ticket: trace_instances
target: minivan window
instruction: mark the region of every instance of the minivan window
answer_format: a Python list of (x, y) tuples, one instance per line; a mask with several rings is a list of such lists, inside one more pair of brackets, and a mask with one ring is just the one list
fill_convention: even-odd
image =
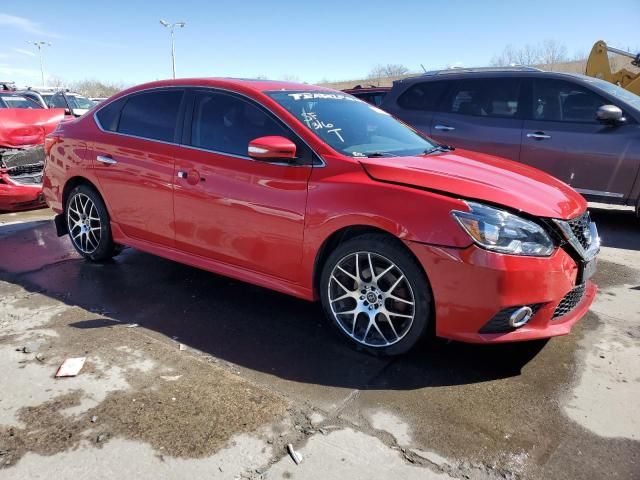
[(418, 155), (433, 150), (435, 145), (404, 124), (382, 110), (350, 95), (324, 91), (286, 91), (280, 90), (266, 93), (288, 111), (306, 128), (337, 151), (353, 157), (364, 157)]
[(193, 117), (191, 130), (190, 145), (209, 150), (243, 156), (247, 156), (249, 142), (261, 136), (282, 136), (289, 137), (288, 133), (283, 126), (263, 110), (256, 105), (235, 96), (217, 92), (198, 92), (195, 97), (193, 111)]
[(554, 79), (534, 79), (533, 90), (533, 116), (535, 120), (577, 123), (598, 123), (596, 113), (599, 107), (607, 103), (604, 99), (593, 92), (575, 83)]
[(399, 96), (398, 100), (398, 104), (402, 109), (412, 110), (435, 111), (443, 96), (449, 82), (441, 81), (426, 82), (418, 83), (412, 86)]
[(176, 89), (167, 90), (151, 91), (131, 95), (127, 99), (122, 110), (117, 130), (120, 133), (156, 140), (170, 142), (174, 141), (177, 118), (184, 91)]
[(476, 116), (488, 117), (511, 118), (516, 117), (519, 109), (519, 99), (520, 81), (516, 78), (495, 78), (491, 79), (467, 79), (458, 81), (454, 87), (443, 109), (444, 112)]
[(69, 104), (72, 109), (89, 109), (96, 105), (95, 103), (85, 97), (78, 95), (67, 95), (67, 99)]
[(48, 106), (51, 108), (68, 108), (66, 101), (63, 94), (59, 93), (54, 95), (50, 98), (48, 102)]

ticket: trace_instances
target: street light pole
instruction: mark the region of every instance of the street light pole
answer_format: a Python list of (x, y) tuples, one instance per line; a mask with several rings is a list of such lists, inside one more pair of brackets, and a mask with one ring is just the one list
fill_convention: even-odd
[(171, 24), (166, 21), (161, 19), (159, 23), (170, 30), (171, 46), (172, 70), (174, 80), (176, 78), (175, 55), (175, 40), (174, 31), (175, 27), (183, 28), (186, 24), (186, 22), (176, 22)]
[(52, 46), (52, 44), (48, 42), (42, 41), (28, 41), (26, 42), (33, 45), (38, 49), (40, 64), (41, 74), (42, 86), (46, 86), (45, 83), (43, 60), (42, 48), (45, 46)]

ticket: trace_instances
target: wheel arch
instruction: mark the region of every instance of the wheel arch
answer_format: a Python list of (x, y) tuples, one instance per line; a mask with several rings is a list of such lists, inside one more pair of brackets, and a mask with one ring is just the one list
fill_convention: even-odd
[(395, 240), (399, 247), (405, 250), (411, 256), (418, 266), (430, 286), (429, 279), (427, 273), (419, 260), (411, 250), (404, 243), (399, 237), (388, 231), (379, 227), (365, 224), (353, 224), (355, 225), (344, 226), (336, 230), (326, 237), (318, 250), (313, 263), (312, 284), (315, 299), (319, 297), (321, 275), (324, 264), (333, 250), (342, 243), (362, 235), (375, 233), (384, 235)]
[(104, 197), (95, 183), (90, 180), (86, 177), (78, 175), (68, 179), (65, 184), (63, 188), (62, 197), (62, 202), (63, 208), (66, 208), (66, 203), (69, 195), (72, 190), (76, 187), (83, 184), (88, 186), (94, 189), (100, 196), (104, 203)]

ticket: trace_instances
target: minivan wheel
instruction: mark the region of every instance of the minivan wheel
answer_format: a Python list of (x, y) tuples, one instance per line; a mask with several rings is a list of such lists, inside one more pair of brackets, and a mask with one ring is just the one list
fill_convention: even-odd
[(343, 337), (360, 348), (376, 355), (398, 355), (409, 351), (424, 335), (431, 320), (431, 297), (430, 288), (422, 270), (406, 249), (395, 239), (382, 234), (364, 234), (339, 245), (330, 255), (325, 264), (321, 275), (320, 290), (322, 304), (327, 316)]
[(75, 249), (85, 258), (94, 262), (106, 261), (119, 253), (120, 249), (112, 240), (109, 216), (103, 201), (98, 193), (92, 188), (86, 185), (79, 185), (70, 192), (65, 207), (65, 216), (70, 239)]

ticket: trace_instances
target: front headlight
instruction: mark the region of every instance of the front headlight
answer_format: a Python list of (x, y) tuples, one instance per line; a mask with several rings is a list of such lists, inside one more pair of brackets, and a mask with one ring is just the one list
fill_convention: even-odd
[(467, 212), (455, 210), (451, 212), (456, 220), (478, 245), (489, 250), (508, 254), (532, 256), (548, 256), (554, 251), (553, 241), (541, 226), (504, 210), (473, 202), (466, 202), (471, 211)]

